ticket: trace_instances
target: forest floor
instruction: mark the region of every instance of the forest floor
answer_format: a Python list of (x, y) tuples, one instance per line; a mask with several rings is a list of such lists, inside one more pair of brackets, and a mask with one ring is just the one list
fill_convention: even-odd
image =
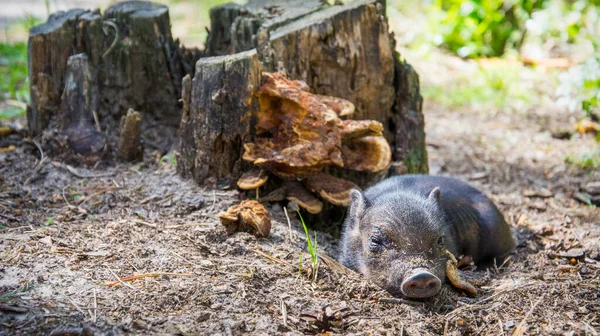
[[(83, 335), (156, 334), (189, 335), (284, 334), (313, 333), (319, 325), (337, 334), (452, 335), (597, 335), (600, 330), (600, 210), (577, 200), (590, 182), (600, 182), (600, 172), (565, 163), (566, 157), (581, 157), (598, 145), (593, 136), (570, 134), (578, 115), (566, 111), (544, 98), (532, 104), (475, 107), (468, 105), (453, 108), (436, 98), (426, 97), (424, 105), (430, 173), (457, 177), (481, 189), (494, 200), (517, 235), (520, 244), (507, 262), (489, 271), (492, 280), (471, 297), (445, 284), (440, 295), (425, 301), (389, 300), (387, 292), (331, 261), (337, 254), (337, 237), (317, 231), (318, 247), (321, 257), (316, 282), (308, 276), (311, 265), (305, 235), (298, 217), (290, 212), (289, 225), (282, 204), (267, 204), (274, 226), (268, 239), (259, 239), (242, 232), (229, 237), (215, 215), (248, 196), (235, 190), (214, 190), (180, 178), (170, 160), (159, 160), (162, 154), (147, 152), (143, 164), (106, 163), (94, 169), (72, 167), (44, 156), (23, 131), (0, 139), (0, 148), (14, 148), (0, 153), (0, 335)], [(408, 58), (420, 74), (424, 90), (434, 87), (450, 90), (461, 84), (473, 69), (473, 63), (437, 54), (429, 59)], [(539, 97), (551, 96), (556, 78), (543, 72), (526, 72), (533, 77), (518, 80), (521, 87), (534, 87)], [(123, 277), (142, 275), (135, 281), (124, 281)], [(315, 322), (305, 314), (317, 316), (321, 321)]]
[[(596, 334), (600, 328), (600, 214), (598, 209), (574, 200), (588, 182), (599, 180), (599, 173), (565, 164), (565, 157), (596, 146), (593, 137), (577, 136), (564, 140), (551, 136), (555, 130), (572, 129), (574, 115), (546, 106), (520, 111), (502, 109), (481, 111), (470, 108), (451, 109), (427, 100), (425, 106), (430, 173), (459, 177), (486, 192), (496, 202), (519, 237), (519, 246), (508, 262), (491, 271), (492, 281), (470, 297), (446, 285), (441, 294), (427, 301), (380, 302), (389, 295), (359, 275), (340, 268), (323, 256), (315, 283), (309, 279), (310, 259), (300, 221), (291, 213), (291, 231), (281, 204), (268, 204), (274, 227), (269, 238), (263, 240), (242, 232), (228, 238), (216, 215), (246, 197), (236, 190), (211, 190), (179, 178), (169, 159), (159, 163), (149, 154), (143, 164), (118, 164), (96, 169), (75, 168), (41, 157), (37, 147), (17, 133), (1, 140), (1, 147), (16, 146), (14, 150), (0, 154), (0, 261), (0, 335), (46, 334), (58, 328), (73, 328), (69, 332), (95, 331), (96, 335), (127, 334), (294, 334), (310, 330), (319, 323), (303, 321), (301, 314), (322, 312), (323, 307), (333, 320), (321, 323), (337, 333), (442, 334), (520, 335), (524, 333), (553, 335)], [(336, 257), (337, 238), (321, 231), (317, 235), (320, 254)], [(137, 274), (150, 275), (131, 282), (121, 282), (117, 279)], [(427, 62), (415, 64), (427, 76)], [(353, 313), (344, 318), (334, 310)]]

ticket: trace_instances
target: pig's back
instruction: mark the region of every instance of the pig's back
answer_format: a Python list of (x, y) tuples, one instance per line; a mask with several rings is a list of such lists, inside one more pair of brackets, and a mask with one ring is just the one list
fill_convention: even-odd
[(500, 262), (514, 248), (514, 239), (510, 229), (501, 213), (489, 198), (483, 193), (464, 182), (450, 177), (423, 175), (402, 175), (389, 178), (373, 186), (365, 191), (365, 196), (371, 204), (376, 204), (379, 199), (387, 198), (396, 193), (401, 193), (426, 198), (435, 187), (439, 187), (441, 192), (440, 204), (446, 218), (444, 225), (451, 226), (452, 237), (446, 239), (453, 239), (459, 249), (456, 253), (472, 256), (475, 262), (495, 259)]

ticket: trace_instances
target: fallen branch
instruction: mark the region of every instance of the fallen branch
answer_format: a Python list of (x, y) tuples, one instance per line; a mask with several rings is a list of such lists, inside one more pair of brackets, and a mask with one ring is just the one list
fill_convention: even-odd
[(188, 273), (180, 273), (158, 272), (151, 272), (149, 273), (137, 274), (135, 275), (123, 277), (118, 279), (118, 280), (106, 282), (105, 285), (108, 286), (117, 286), (121, 284), (121, 283), (130, 282), (139, 279), (150, 277), (157, 277), (162, 275), (171, 276), (192, 276), (192, 274)]

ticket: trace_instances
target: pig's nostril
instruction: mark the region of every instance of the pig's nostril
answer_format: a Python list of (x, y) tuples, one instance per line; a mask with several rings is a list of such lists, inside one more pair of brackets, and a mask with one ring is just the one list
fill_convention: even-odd
[(440, 290), (441, 286), (441, 281), (434, 275), (427, 271), (423, 270), (414, 271), (413, 273), (402, 282), (401, 289), (402, 292), (405, 296), (413, 298), (425, 298), (433, 296)]

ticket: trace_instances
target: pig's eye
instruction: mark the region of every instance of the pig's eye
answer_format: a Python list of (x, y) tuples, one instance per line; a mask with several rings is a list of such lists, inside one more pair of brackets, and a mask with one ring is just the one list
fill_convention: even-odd
[(440, 236), (437, 241), (436, 243), (438, 247), (439, 248), (443, 248), (445, 243), (444, 238), (444, 236)]
[(380, 236), (372, 235), (369, 238), (369, 249), (374, 252), (377, 252), (382, 251), (380, 250), (384, 248), (384, 243)]

